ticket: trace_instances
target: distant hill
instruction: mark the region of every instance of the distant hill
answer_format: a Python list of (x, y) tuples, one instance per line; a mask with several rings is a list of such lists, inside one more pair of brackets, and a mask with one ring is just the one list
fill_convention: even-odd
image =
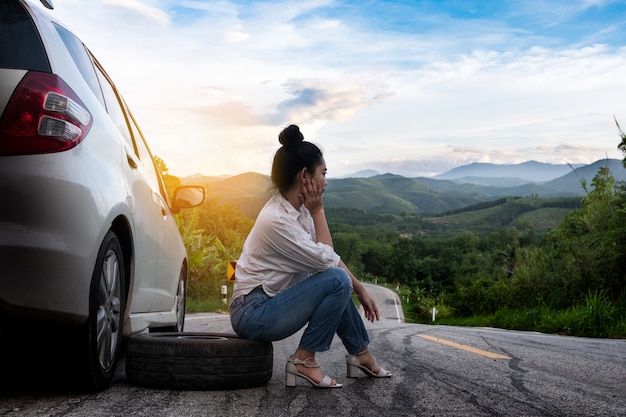
[[(324, 197), (326, 207), (358, 209), (377, 214), (428, 214), (443, 213), (505, 197), (527, 197), (534, 196), (546, 198), (567, 197), (581, 197), (586, 194), (581, 185), (583, 179), (590, 188), (592, 180), (601, 166), (608, 166), (613, 176), (619, 181), (626, 181), (626, 173), (621, 160), (605, 159), (589, 165), (569, 167), (538, 163), (533, 161), (517, 165), (470, 164), (433, 178), (409, 178), (392, 174), (377, 175), (365, 178), (346, 178), (330, 179)], [(240, 206), (245, 215), (255, 218), (261, 208), (271, 194), (272, 186), (269, 176), (256, 173), (246, 173), (224, 179), (212, 177), (189, 177), (181, 179), (183, 184), (193, 183), (206, 186), (209, 198), (217, 198), (220, 202)], [(563, 172), (561, 176), (545, 180), (558, 172)], [(529, 177), (532, 170), (537, 171), (532, 181)], [(443, 175), (452, 179), (441, 179)]]
[(580, 207), (580, 200), (573, 198), (563, 198), (555, 199), (531, 197), (521, 198), (510, 197), (496, 200), (491, 204), (481, 204), (476, 207), (470, 207), (461, 210), (457, 213), (436, 217), (426, 218), (426, 221), (438, 226), (437, 233), (440, 237), (447, 234), (452, 235), (465, 231), (470, 231), (478, 233), (487, 233), (494, 232), (503, 228), (512, 227), (522, 230), (532, 230), (540, 234), (557, 227), (573, 209)]
[(482, 196), (455, 192), (449, 193), (440, 191), (426, 184), (418, 179), (413, 179), (391, 174), (385, 174), (369, 178), (351, 179), (329, 179), (329, 184), (324, 195), (325, 203), (328, 207), (359, 208), (372, 213), (400, 213), (405, 212), (410, 214), (425, 213), (436, 213), (446, 211), (453, 207), (457, 208), (483, 201), (486, 197)]
[(577, 168), (573, 172), (569, 172), (568, 174), (543, 184), (547, 189), (558, 190), (567, 190), (580, 189), (582, 195), (581, 180), (585, 179), (588, 189), (590, 189), (592, 180), (601, 167), (608, 167), (611, 173), (617, 181), (626, 181), (626, 170), (623, 165), (621, 160), (613, 159), (603, 159), (589, 165), (582, 166)]
[(226, 178), (217, 180), (213, 177), (192, 176), (181, 179), (181, 184), (192, 184), (204, 186), (207, 191), (208, 198), (216, 198), (221, 204), (229, 204), (240, 207), (244, 215), (255, 219), (258, 213), (270, 196), (272, 184), (269, 176), (252, 172), (250, 172)]
[(379, 175), (381, 174), (377, 171), (373, 170), (364, 170), (343, 176), (340, 178), (367, 178)]
[(529, 161), (519, 164), (503, 164), (481, 163), (474, 163), (458, 167), (434, 177), (435, 179), (448, 180), (466, 180), (470, 183), (472, 178), (487, 178), (514, 179), (517, 181), (542, 183), (562, 176), (572, 171), (572, 167), (577, 168), (584, 165), (576, 164), (571, 166), (567, 164), (555, 164), (543, 163), (535, 161)]
[[(592, 180), (600, 167), (607, 166), (617, 181), (626, 181), (626, 170), (623, 166), (621, 160), (615, 159), (603, 159), (588, 165), (574, 165), (570, 167), (566, 165), (568, 171), (563, 175), (546, 182), (534, 182), (529, 179), (520, 183), (517, 177), (515, 181), (516, 185), (505, 185), (511, 182), (515, 172), (521, 173), (515, 165), (503, 165), (500, 171), (505, 177), (500, 178), (486, 177), (481, 177), (477, 174), (484, 173), (485, 166), (467, 165), (462, 172), (473, 175), (459, 179), (443, 180), (419, 178), (419, 180), (442, 192), (464, 193), (477, 193), (492, 197), (519, 196), (561, 197), (582, 196), (586, 193), (580, 184), (583, 179), (589, 187)], [(540, 163), (524, 164), (526, 167), (535, 166), (538, 170), (542, 170)], [(472, 171), (471, 166), (477, 166), (477, 171)], [(545, 173), (541, 178), (546, 178)], [(469, 177), (473, 181), (468, 181)]]

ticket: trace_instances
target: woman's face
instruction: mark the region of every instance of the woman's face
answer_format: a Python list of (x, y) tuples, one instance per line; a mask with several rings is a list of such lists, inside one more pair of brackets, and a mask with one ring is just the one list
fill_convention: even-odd
[(328, 184), (326, 177), (327, 169), (326, 164), (324, 159), (322, 157), (321, 163), (316, 166), (315, 170), (311, 176), (311, 180), (318, 184), (322, 184), (324, 188), (325, 189)]

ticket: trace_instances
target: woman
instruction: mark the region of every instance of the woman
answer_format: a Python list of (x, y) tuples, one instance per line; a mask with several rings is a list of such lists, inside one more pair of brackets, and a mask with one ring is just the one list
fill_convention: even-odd
[(351, 297), (353, 289), (364, 310), (366, 319), (372, 321), (379, 320), (379, 313), (376, 305), (363, 286), (352, 274), (334, 251), (331, 237), (323, 208), (322, 195), (326, 186), (326, 165), (320, 149), (310, 142), (306, 142), (297, 125), (290, 125), (280, 133), (279, 140), (282, 146), (274, 156), (271, 178), (277, 190), (261, 211), (246, 241), (236, 267), (236, 283), (231, 303), (231, 323), (238, 335), (245, 338), (272, 341), (280, 340), (292, 335), (308, 324), (302, 336), (299, 346), (286, 365), (286, 386), (296, 386), (296, 376), (304, 379), (315, 387), (336, 388), (343, 386), (321, 371), (315, 360), (315, 353), (329, 350), (335, 333), (339, 336), (349, 354), (347, 358), (348, 377), (357, 377), (359, 369), (370, 377), (387, 378), (392, 374), (380, 367), (368, 349), (369, 338), (363, 322)]

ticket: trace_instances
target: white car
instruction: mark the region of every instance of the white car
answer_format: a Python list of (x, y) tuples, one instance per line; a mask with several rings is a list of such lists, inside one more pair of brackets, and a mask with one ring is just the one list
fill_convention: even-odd
[(0, 344), (12, 341), (11, 334), (27, 325), (73, 331), (72, 347), (79, 346), (74, 365), (88, 388), (98, 390), (106, 388), (114, 375), (123, 337), (153, 329), (179, 332), (184, 329), (187, 254), (173, 216), (179, 209), (197, 206), (205, 200), (204, 188), (192, 186), (180, 187), (169, 197), (146, 142), (131, 113), (108, 75), (82, 42), (42, 7), (23, 0), (1, 0), (0, 5)]

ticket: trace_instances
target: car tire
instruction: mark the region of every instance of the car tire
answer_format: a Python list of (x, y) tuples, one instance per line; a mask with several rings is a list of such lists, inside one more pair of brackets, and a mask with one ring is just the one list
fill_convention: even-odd
[(92, 277), (89, 299), (89, 317), (81, 332), (80, 339), (81, 353), (83, 357), (82, 376), (86, 387), (91, 390), (98, 391), (108, 388), (113, 378), (119, 358), (122, 342), (122, 336), (123, 314), (125, 306), (125, 273), (123, 251), (119, 240), (116, 234), (110, 230), (105, 236), (98, 253)]
[(273, 368), (273, 345), (269, 342), (245, 339), (229, 334), (191, 333), (145, 333), (132, 336), (128, 339), (126, 361), (126, 375), (129, 382), (143, 386), (154, 388), (186, 390), (226, 390), (250, 388), (265, 385), (271, 379)]

